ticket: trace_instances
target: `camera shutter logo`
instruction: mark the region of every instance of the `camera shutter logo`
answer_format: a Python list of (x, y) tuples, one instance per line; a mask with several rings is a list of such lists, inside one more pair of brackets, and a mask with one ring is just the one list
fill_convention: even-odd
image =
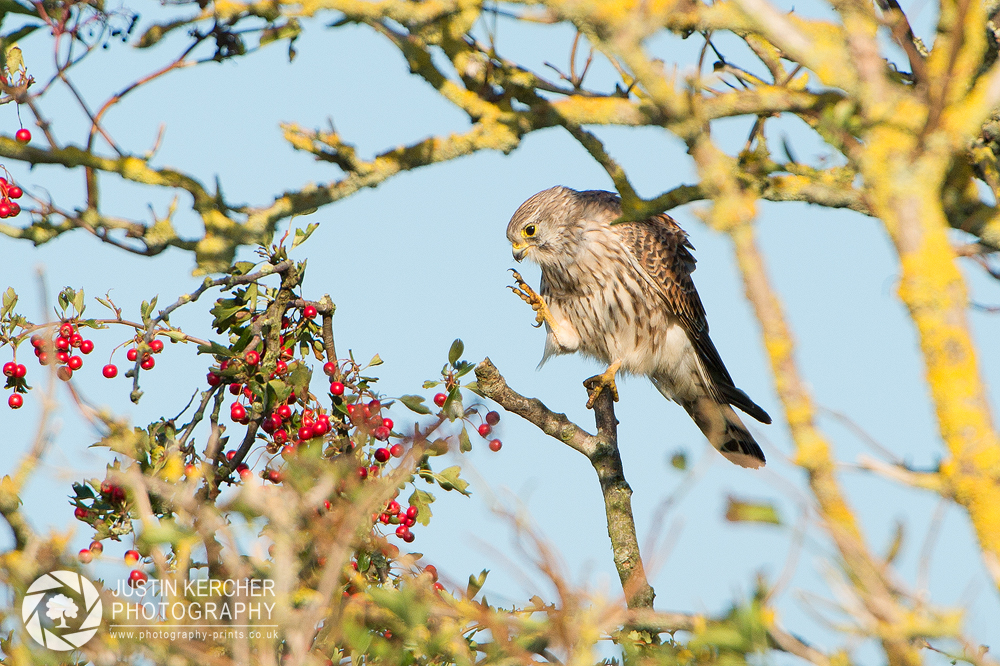
[(28, 589), (22, 602), (22, 619), (29, 635), (37, 642), (47, 648), (57, 651), (70, 651), (83, 646), (96, 634), (102, 619), (102, 602), (97, 588), (90, 580), (75, 572), (60, 570), (45, 574), (34, 581)]

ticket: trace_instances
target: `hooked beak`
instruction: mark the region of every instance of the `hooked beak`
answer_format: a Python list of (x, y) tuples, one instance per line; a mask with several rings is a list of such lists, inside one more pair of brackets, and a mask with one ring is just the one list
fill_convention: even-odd
[(523, 259), (528, 249), (528, 244), (526, 243), (514, 242), (512, 245), (512, 253), (515, 260), (520, 263)]

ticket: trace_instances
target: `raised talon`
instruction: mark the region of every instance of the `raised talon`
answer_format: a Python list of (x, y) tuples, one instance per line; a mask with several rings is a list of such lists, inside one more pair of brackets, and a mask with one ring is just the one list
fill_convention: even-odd
[(551, 316), (543, 298), (527, 284), (516, 270), (511, 269), (513, 277), (517, 285), (508, 287), (524, 301), (529, 304), (536, 313), (536, 321), (535, 328), (539, 327), (547, 320), (551, 320)]
[(615, 376), (621, 364), (621, 361), (614, 361), (604, 373), (589, 378), (582, 383), (588, 389), (589, 395), (588, 401), (586, 405), (586, 409), (592, 409), (596, 400), (605, 388), (609, 389), (614, 402), (619, 401), (619, 396), (615, 380)]

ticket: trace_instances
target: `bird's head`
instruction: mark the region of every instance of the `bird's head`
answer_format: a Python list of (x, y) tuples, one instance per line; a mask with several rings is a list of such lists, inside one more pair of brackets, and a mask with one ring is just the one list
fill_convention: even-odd
[(538, 264), (544, 265), (554, 261), (566, 251), (566, 247), (571, 239), (567, 237), (572, 227), (573, 211), (577, 205), (577, 192), (569, 188), (558, 186), (543, 191), (531, 197), (520, 206), (513, 216), (507, 228), (507, 238), (511, 243), (514, 258), (519, 262), (526, 257)]

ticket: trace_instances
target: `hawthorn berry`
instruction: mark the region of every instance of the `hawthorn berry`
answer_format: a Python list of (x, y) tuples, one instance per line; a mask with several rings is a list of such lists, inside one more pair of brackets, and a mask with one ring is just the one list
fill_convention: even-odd
[(59, 328), (59, 335), (64, 338), (70, 339), (74, 332), (73, 325), (68, 322), (63, 322)]
[(108, 364), (104, 366), (102, 371), (104, 377), (111, 379), (117, 376), (118, 372), (116, 365), (112, 364)]
[(18, 215), (21, 210), (20, 206), (14, 202), (9, 203), (9, 217), (13, 217)]
[(44, 341), (41, 335), (36, 333), (30, 337), (30, 343), (33, 347), (38, 348), (43, 345)]
[(391, 446), (389, 450), (392, 457), (399, 458), (403, 456), (404, 452), (403, 446), (398, 443)]
[(99, 541), (95, 540), (90, 543), (89, 550), (93, 553), (99, 555), (103, 552), (103, 544)]
[[(390, 429), (383, 425), (381, 425), (374, 429), (373, 435), (377, 440), (382, 441), (387, 440), (390, 435)], [(388, 459), (388, 450), (387, 455), (386, 459)]]
[(153, 354), (154, 353), (160, 353), (164, 348), (164, 344), (162, 340), (154, 339), (150, 341), (149, 346)]
[[(286, 444), (282, 449), (281, 454), (283, 458), (287, 459), (295, 455), (297, 451), (297, 448), (294, 442), (290, 444)], [(278, 432), (284, 432), (283, 430)]]
[(314, 424), (312, 428), (312, 432), (314, 437), (318, 437), (322, 436), (328, 432), (330, 428), (329, 420), (325, 419), (321, 419)]
[(232, 420), (236, 421), (240, 421), (247, 417), (247, 413), (245, 407), (239, 403), (234, 403), (231, 407), (231, 416)]
[(93, 554), (91, 550), (87, 549), (81, 549), (78, 554), (78, 558), (82, 564), (86, 564), (90, 563), (93, 559)]
[(78, 333), (74, 333), (69, 336), (70, 345), (75, 348), (79, 348), (83, 341), (82, 336)]
[(491, 426), (495, 426), (499, 423), (500, 419), (499, 413), (495, 411), (491, 411), (486, 414), (485, 421)]
[(419, 511), (418, 507), (414, 506), (409, 506), (406, 511), (406, 516), (410, 519), (414, 519), (418, 516)]
[(194, 464), (190, 463), (185, 466), (185, 475), (189, 478), (193, 478), (197, 475), (198, 469)]
[(145, 370), (150, 370), (154, 367), (155, 363), (155, 359), (149, 355), (145, 355), (140, 364), (140, 367)]
[(208, 385), (213, 387), (219, 385), (222, 380), (220, 376), (212, 372), (208, 372), (206, 377)]
[(388, 418), (384, 418), (382, 421), (382, 425), (390, 430), (394, 427), (394, 423), (392, 419)]
[(69, 358), (67, 363), (70, 369), (74, 370), (79, 370), (83, 364), (83, 360), (80, 356), (74, 355)]
[(3, 364), (3, 373), (5, 376), (12, 377), (15, 375), (17, 364), (12, 361)]
[(48, 352), (40, 352), (37, 348), (35, 352), (38, 352), (38, 360), (41, 365), (46, 365), (50, 362), (50, 358)]
[(381, 408), (381, 401), (374, 399), (368, 403), (367, 407), (370, 413), (373, 414), (377, 413)]
[(74, 515), (77, 519), (84, 520), (90, 517), (90, 512), (86, 509), (82, 507), (77, 507), (74, 511)]
[(313, 426), (303, 425), (298, 428), (297, 434), (300, 440), (307, 440), (312, 438), (314, 433)]
[(20, 198), (23, 194), (23, 189), (16, 185), (12, 185), (8, 190), (8, 195), (11, 199), (15, 199)]
[(403, 538), (409, 533), (409, 529), (404, 525), (401, 525), (396, 528), (395, 533), (398, 537)]
[(233, 395), (239, 395), (242, 390), (242, 384), (234, 383), (229, 385), (229, 392)]
[(225, 456), (227, 460), (227, 461), (231, 461), (235, 456), (237, 451), (233, 450), (229, 450), (231, 451), (226, 452)]
[(8, 400), (8, 404), (11, 409), (19, 409), (23, 404), (23, 398), (19, 393), (14, 393), (9, 396)]
[(438, 407), (442, 407), (446, 401), (448, 396), (443, 393), (439, 393), (434, 396), (433, 401)]
[(303, 316), (308, 319), (311, 319), (317, 316), (318, 313), (315, 307), (316, 306), (308, 305), (303, 308)]
[(237, 466), (236, 470), (242, 480), (249, 480), (253, 475), (252, 471), (245, 463), (241, 463), (241, 464)]
[(11, 205), (5, 201), (0, 201), (0, 218), (4, 218), (12, 216), (12, 210)]
[(444, 586), (440, 583), (439, 582), (435, 582), (433, 586), (436, 591), (440, 592), (445, 590)]
[(331, 383), (330, 387), (330, 391), (333, 395), (338, 396), (343, 395), (345, 389), (344, 384), (338, 381), (336, 381)]
[(490, 434), (492, 430), (491, 426), (487, 423), (482, 423), (478, 428), (478, 432), (481, 436), (485, 438)]
[(134, 348), (130, 348), (126, 354), (127, 360), (133, 362), (138, 358), (138, 351)]
[(415, 539), (415, 535), (407, 529), (407, 531), (403, 537), (402, 536), (403, 540), (407, 543), (412, 543)]
[(69, 381), (72, 377), (72, 370), (66, 366), (62, 366), (57, 369), (57, 377), (64, 381)]
[(281, 375), (287, 372), (287, 365), (285, 361), (279, 360), (276, 364), (275, 368), (275, 372), (277, 375)]
[(84, 339), (80, 344), (79, 348), (82, 354), (89, 354), (93, 351), (94, 347), (94, 343), (90, 340)]
[(247, 352), (244, 357), (247, 364), (251, 366), (255, 366), (259, 363), (260, 359), (260, 354), (256, 351), (252, 350)]
[(61, 335), (55, 339), (55, 348), (59, 351), (68, 351), (70, 347), (70, 342), (68, 338)]
[(494, 439), (489, 442), (489, 447), (491, 451), (496, 452), (500, 450), (502, 446), (502, 443), (500, 439)]
[(277, 409), (277, 413), (283, 420), (287, 420), (291, 418), (292, 414), (291, 408), (287, 405), (282, 405)]
[(384, 463), (389, 460), (390, 456), (389, 450), (383, 447), (379, 447), (374, 453), (374, 459), (380, 463)]
[(124, 561), (127, 566), (133, 566), (139, 561), (140, 557), (139, 552), (133, 549), (129, 549), (124, 555)]
[(144, 572), (140, 570), (134, 570), (129, 573), (128, 584), (131, 587), (136, 587), (145, 584), (148, 580), (148, 575)]
[(336, 373), (337, 369), (337, 365), (332, 362), (326, 362), (323, 366), (323, 371), (327, 376), (331, 376)]
[(68, 362), (70, 356), (68, 352), (61, 351), (56, 354), (57, 360), (62, 363)]
[(17, 131), (15, 135), (15, 139), (20, 143), (27, 144), (31, 139), (31, 133), (27, 128), (22, 128)]
[(273, 439), (276, 444), (280, 445), (284, 444), (287, 440), (287, 432), (281, 428), (280, 430), (276, 430), (273, 434)]
[(387, 505), (387, 512), (391, 515), (398, 515), (401, 509), (400, 505), (396, 500), (391, 500)]
[(14, 377), (19, 379), (25, 377), (27, 372), (26, 367), (22, 364), (17, 364), (14, 373)]
[(436, 568), (433, 564), (429, 564), (424, 567), (424, 571), (432, 576), (432, 579), (436, 582), (439, 576)]
[(366, 467), (360, 466), (357, 472), (359, 479), (363, 481), (367, 478), (368, 474), (368, 470)]
[(276, 485), (282, 481), (282, 475), (280, 471), (276, 469), (269, 469), (267, 472), (267, 479)]

